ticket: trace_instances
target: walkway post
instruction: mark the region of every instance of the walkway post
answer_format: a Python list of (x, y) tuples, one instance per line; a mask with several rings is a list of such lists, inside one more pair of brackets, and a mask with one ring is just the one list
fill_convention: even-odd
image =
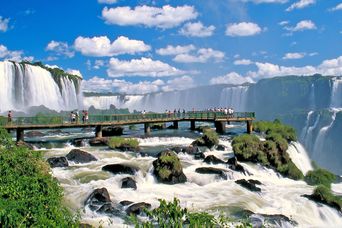
[(194, 131), (196, 127), (195, 124), (195, 120), (191, 120), (190, 123), (190, 129)]
[(225, 121), (215, 121), (215, 124), (216, 132), (221, 134), (224, 133), (225, 133)]
[(18, 128), (17, 127), (16, 134), (17, 142), (22, 141), (24, 141), (24, 129)]
[(178, 129), (179, 125), (178, 127), (178, 121), (173, 121), (173, 127), (174, 129)]
[(250, 134), (252, 133), (253, 129), (252, 121), (250, 120), (245, 122), (247, 123), (247, 133)]
[(95, 137), (98, 138), (102, 138), (102, 127), (103, 126), (100, 125), (96, 126), (95, 131)]
[(144, 132), (148, 134), (151, 132), (151, 128), (149, 123), (145, 123), (144, 126)]

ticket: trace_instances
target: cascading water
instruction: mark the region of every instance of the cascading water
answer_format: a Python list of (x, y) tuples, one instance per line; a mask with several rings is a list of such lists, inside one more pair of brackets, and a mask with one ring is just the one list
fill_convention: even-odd
[(220, 107), (231, 107), (237, 111), (245, 111), (246, 109), (246, 104), (248, 92), (248, 86), (238, 86), (234, 87), (229, 87), (222, 90), (220, 100)]
[(46, 107), (57, 111), (74, 109), (82, 107), (81, 96), (81, 92), (71, 79), (60, 77), (60, 87), (55, 81), (50, 72), (38, 66), (33, 66), (29, 64), (22, 64), (4, 61), (6, 62), (0, 62), (0, 112), (5, 112), (9, 110), (18, 110), (25, 111), (30, 107), (43, 105)]
[(305, 149), (300, 143), (296, 142), (292, 142), (289, 146), (287, 152), (293, 162), (303, 173), (305, 175), (308, 171), (313, 170), (313, 168), (311, 164), (311, 160), (310, 160), (308, 155)]
[(341, 108), (342, 106), (342, 78), (334, 78), (332, 82), (331, 98), (330, 107), (333, 108)]

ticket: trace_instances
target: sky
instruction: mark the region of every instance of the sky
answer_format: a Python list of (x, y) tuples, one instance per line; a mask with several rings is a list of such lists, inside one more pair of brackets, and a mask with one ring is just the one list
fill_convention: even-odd
[(310, 75), (317, 74), (342, 76), (342, 0), (157, 0), (26, 0), (16, 1), (0, 0), (0, 60), (31, 61), (40, 61), (48, 66), (61, 68), (71, 73), (82, 75), (84, 91), (115, 92), (134, 94), (141, 94), (153, 92), (179, 90), (197, 86), (213, 84), (240, 84), (277, 76), (294, 75)]

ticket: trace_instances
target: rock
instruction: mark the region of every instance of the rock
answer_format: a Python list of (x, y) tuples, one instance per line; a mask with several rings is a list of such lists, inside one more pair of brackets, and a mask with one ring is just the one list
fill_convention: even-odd
[(71, 144), (75, 146), (76, 147), (83, 147), (87, 144), (85, 144), (85, 140), (83, 139), (73, 139), (71, 142)]
[(257, 180), (249, 179), (248, 182), (255, 185), (262, 185), (262, 183), (261, 182)]
[(187, 181), (187, 179), (182, 169), (181, 163), (179, 159), (176, 154), (172, 151), (164, 151), (159, 154), (158, 159), (153, 162), (154, 169), (153, 173), (156, 178), (160, 182), (168, 184), (172, 184), (183, 183)]
[(195, 153), (194, 155), (194, 159), (199, 160), (200, 159), (204, 159), (205, 157), (204, 153), (202, 152), (198, 152), (200, 153)]
[(200, 167), (195, 170), (195, 172), (202, 174), (215, 174), (220, 176), (221, 178), (226, 179), (227, 179), (227, 174), (226, 176), (225, 170), (217, 168), (211, 167)]
[(114, 174), (125, 174), (134, 175), (138, 170), (138, 168), (129, 166), (128, 165), (120, 164), (109, 164), (111, 165), (106, 165), (103, 167), (102, 168), (103, 171), (108, 171)]
[(245, 188), (253, 192), (261, 192), (261, 188), (257, 187), (254, 181), (248, 180), (248, 181), (244, 179), (239, 179), (241, 180), (237, 180), (234, 182)]
[(104, 137), (117, 136), (121, 136), (123, 133), (124, 128), (116, 126), (113, 126), (109, 127), (104, 127), (102, 130), (102, 136)]
[(131, 151), (134, 152), (138, 152), (140, 151), (140, 147), (134, 147), (128, 144), (122, 143), (124, 144), (122, 144), (119, 146), (114, 148), (116, 149), (123, 152)]
[(89, 142), (90, 146), (107, 146), (108, 138), (92, 138), (94, 139), (90, 139)]
[(93, 228), (93, 226), (88, 224), (82, 223), (81, 224), (80, 223), (78, 227), (81, 228)]
[(16, 141), (16, 146), (29, 149), (30, 150), (34, 150), (35, 148), (33, 145), (28, 143), (24, 141), (18, 141), (17, 143)]
[(122, 201), (119, 203), (123, 206), (127, 206), (133, 204), (134, 202), (126, 200)]
[(48, 158), (47, 161), (49, 164), (51, 168), (60, 167), (68, 167), (69, 165), (67, 160), (66, 157), (50, 157), (52, 158)]
[(200, 152), (199, 148), (195, 146), (181, 147), (177, 146), (179, 147), (173, 147), (169, 150), (176, 152), (174, 153), (178, 153), (176, 154), (183, 152), (181, 153), (194, 154)]
[(161, 130), (166, 128), (166, 124), (164, 123), (162, 124), (154, 124), (151, 126), (150, 127), (151, 129), (156, 130)]
[(63, 131), (59, 129), (56, 129), (54, 130), (49, 131), (46, 133), (51, 134), (60, 134), (64, 133), (64, 134), (67, 132), (63, 132)]
[(147, 209), (151, 208), (151, 204), (143, 202), (139, 202), (141, 203), (136, 203), (130, 206), (126, 209), (126, 212), (128, 215), (133, 214), (138, 215), (142, 213), (145, 208)]
[(213, 155), (207, 155), (209, 156), (205, 157), (204, 162), (210, 164), (224, 164), (227, 163), (222, 160), (218, 158)]
[(66, 158), (70, 161), (72, 161), (76, 163), (87, 163), (93, 161), (97, 161), (97, 159), (91, 154), (87, 152), (77, 149), (72, 149), (66, 156)]
[(106, 188), (98, 188), (100, 189), (95, 189), (88, 197), (85, 201), (84, 203), (85, 207), (87, 205), (89, 205), (89, 208), (95, 211), (99, 210), (104, 204), (111, 204), (111, 200), (108, 192)]
[(45, 135), (45, 134), (39, 131), (28, 131), (30, 132), (26, 132), (25, 135), (27, 137), (41, 137)]
[(218, 146), (217, 144), (216, 150), (221, 151), (225, 151), (226, 149), (226, 147), (224, 145), (220, 144)]
[(107, 203), (103, 204), (98, 210), (95, 210), (97, 211), (95, 212), (102, 213), (110, 215), (119, 215), (120, 213), (120, 211), (114, 207), (113, 207), (112, 203)]
[(245, 176), (246, 174), (246, 172), (243, 166), (239, 164), (235, 164), (237, 165), (230, 165), (229, 168), (235, 171), (243, 173)]
[(122, 183), (121, 188), (132, 188), (136, 190), (137, 188), (136, 182), (133, 178), (129, 177), (124, 178), (122, 179)]
[(234, 157), (228, 159), (227, 164), (236, 166), (238, 163), (237, 164), (237, 159), (234, 155)]

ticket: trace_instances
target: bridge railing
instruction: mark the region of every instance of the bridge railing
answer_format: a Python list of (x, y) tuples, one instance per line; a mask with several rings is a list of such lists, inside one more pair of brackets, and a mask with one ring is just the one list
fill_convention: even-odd
[[(218, 118), (220, 119), (225, 118), (223, 119), (235, 118), (233, 119), (246, 118), (255, 118), (254, 112), (236, 112), (232, 115), (228, 115), (223, 112), (192, 112), (180, 113), (157, 113), (135, 114), (106, 115), (89, 115), (89, 120), (84, 124), (95, 123), (102, 123), (109, 122), (113, 123), (128, 122), (137, 122), (146, 120), (153, 121), (160, 121), (189, 119), (193, 119), (214, 120)], [(71, 120), (69, 116), (38, 116), (34, 117), (14, 117), (10, 123), (6, 117), (0, 117), (0, 126), (9, 126), (42, 125), (61, 125), (70, 124)], [(82, 123), (82, 117), (80, 117), (76, 123)]]

